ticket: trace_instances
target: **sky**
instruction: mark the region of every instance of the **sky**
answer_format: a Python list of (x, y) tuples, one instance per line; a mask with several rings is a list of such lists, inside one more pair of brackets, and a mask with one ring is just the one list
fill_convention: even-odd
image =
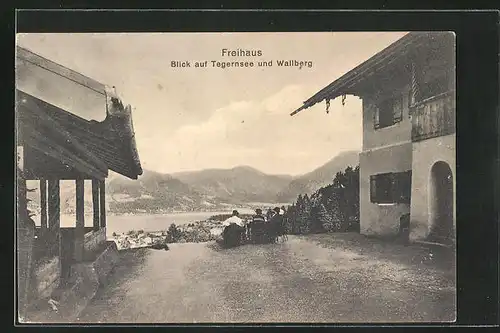
[[(186, 33), (32, 34), (17, 34), (18, 45), (103, 83), (115, 87), (118, 94), (126, 104), (131, 104), (137, 146), (143, 169), (167, 173), (215, 168), (230, 168), (242, 165), (248, 165), (270, 174), (304, 174), (320, 166), (343, 151), (360, 150), (362, 145), (361, 100), (354, 96), (348, 96), (343, 107), (339, 98), (331, 102), (330, 113), (326, 115), (324, 102), (292, 116), (288, 115), (316, 92), (403, 36), (405, 32), (295, 32), (291, 33)], [(253, 61), (255, 66), (251, 68), (228, 68), (212, 67), (212, 61)], [(260, 50), (263, 56), (222, 56), (222, 49), (235, 50)], [(277, 67), (277, 60), (311, 61), (312, 67)], [(189, 61), (191, 67), (171, 67), (171, 61)], [(273, 67), (259, 67), (256, 62), (273, 60)], [(208, 61), (207, 67), (195, 68), (195, 62)]]

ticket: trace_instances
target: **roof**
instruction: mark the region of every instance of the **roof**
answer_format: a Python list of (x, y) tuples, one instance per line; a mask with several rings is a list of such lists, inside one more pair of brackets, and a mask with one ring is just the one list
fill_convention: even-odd
[(324, 100), (332, 100), (342, 95), (344, 95), (356, 93), (356, 89), (359, 85), (367, 80), (373, 75), (384, 70), (391, 65), (417, 48), (427, 43), (432, 39), (451, 35), (447, 32), (410, 32), (372, 57), (348, 72), (338, 79), (331, 83), (311, 97), (302, 103), (303, 105), (291, 113), (292, 116), (303, 110), (312, 106)]
[(17, 106), (16, 110), (17, 116), (17, 127), (18, 143), (29, 149), (34, 150), (49, 158), (37, 158), (31, 163), (29, 157), (25, 164), (27, 169), (47, 169), (43, 176), (54, 174), (54, 164), (45, 162), (54, 160), (65, 166), (63, 170), (73, 170), (81, 174), (87, 175), (97, 179), (104, 179), (108, 174), (108, 168), (106, 164), (77, 140), (59, 123), (52, 118), (46, 110), (46, 103), (22, 92), (18, 92)]
[(136, 146), (130, 105), (125, 105), (112, 89), (104, 84), (18, 46), (16, 50), (16, 87), (18, 106), (16, 113), (23, 129), (22, 138), (33, 149), (49, 158), (63, 163), (67, 169), (100, 179), (107, 176), (108, 169), (134, 179), (143, 173)]
[[(17, 47), (16, 58), (16, 88), (22, 91), (81, 117), (88, 120), (104, 121), (106, 115), (106, 86), (102, 83), (36, 54), (24, 48)], [(64, 93), (61, 93), (61, 87), (64, 87)]]
[(86, 87), (93, 90), (98, 93), (105, 95), (105, 85), (93, 79), (48, 59), (41, 56), (23, 47), (17, 46), (16, 49), (16, 57), (22, 59), (56, 74), (59, 75)]
[(105, 121), (99, 122), (86, 120), (21, 91), (17, 91), (18, 109), (18, 121), (22, 130), (20, 139), (30, 147), (65, 164), (82, 173), (98, 179), (106, 177), (109, 169), (130, 178), (135, 179), (143, 173), (136, 147), (130, 112), (115, 110), (114, 116), (108, 115)]

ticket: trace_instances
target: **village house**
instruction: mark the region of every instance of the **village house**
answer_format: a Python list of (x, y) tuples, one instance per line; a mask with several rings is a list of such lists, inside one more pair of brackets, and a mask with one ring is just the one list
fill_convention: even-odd
[[(135, 180), (143, 172), (136, 149), (130, 106), (124, 106), (113, 89), (83, 75), (40, 56), (24, 48), (16, 47), (16, 111), (17, 175), (17, 234), (18, 310), (22, 317), (27, 309), (41, 301), (50, 299), (56, 290), (63, 288), (76, 290), (77, 297), (86, 297), (85, 288), (96, 288), (117, 258), (116, 246), (106, 238), (106, 215), (105, 180), (110, 170)], [(71, 180), (75, 182), (76, 202), (75, 223), (73, 227), (61, 227), (60, 180)], [(40, 197), (40, 225), (36, 226), (28, 214), (26, 181), (39, 181)], [(85, 227), (84, 196), (85, 181), (91, 182), (93, 218), (92, 227)], [(74, 292), (66, 298), (75, 296)]]
[(455, 35), (448, 32), (411, 32), (330, 84), (305, 101), (292, 115), (323, 101), (329, 105), (330, 101), (340, 96), (353, 95), (362, 99), (362, 122), (363, 130), (362, 151), (360, 155), (360, 230), (362, 234), (384, 236), (405, 235), (411, 241), (429, 241), (445, 244), (454, 243), (456, 222), (455, 203), (456, 169), (455, 146)]

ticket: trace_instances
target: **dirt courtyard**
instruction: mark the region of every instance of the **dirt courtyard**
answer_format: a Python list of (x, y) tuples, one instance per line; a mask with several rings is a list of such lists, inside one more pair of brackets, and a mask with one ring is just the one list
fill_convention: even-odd
[(456, 302), (454, 253), (447, 249), (398, 245), (364, 237), (358, 234), (321, 234), (304, 236), (289, 236), (289, 242), (271, 245), (246, 245), (233, 249), (221, 249), (214, 243), (194, 243), (172, 244), (169, 251), (145, 249), (121, 251), (121, 261), (110, 276), (107, 285), (101, 289), (78, 319), (80, 323), (250, 323), (261, 322), (297, 323), (386, 322), (450, 322), (455, 320)]

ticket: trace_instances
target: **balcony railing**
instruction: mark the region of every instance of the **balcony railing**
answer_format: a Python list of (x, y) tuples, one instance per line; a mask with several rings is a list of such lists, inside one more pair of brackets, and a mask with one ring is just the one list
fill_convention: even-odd
[(454, 91), (450, 91), (429, 98), (417, 103), (411, 107), (412, 123), (412, 141), (419, 141), (455, 133), (455, 95)]

